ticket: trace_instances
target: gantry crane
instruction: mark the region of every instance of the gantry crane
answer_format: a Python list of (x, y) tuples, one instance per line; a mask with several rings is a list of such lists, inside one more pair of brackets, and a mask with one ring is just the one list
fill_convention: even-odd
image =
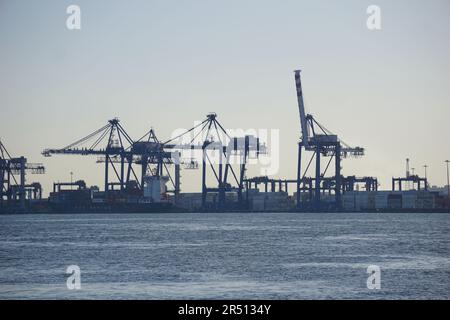
[[(143, 186), (150, 176), (157, 179), (168, 179), (168, 180), (173, 188), (166, 191), (175, 195), (175, 200), (177, 200), (180, 190), (180, 165), (182, 161), (180, 158), (180, 152), (175, 150), (165, 150), (165, 145), (157, 137), (154, 129), (152, 127), (147, 133), (135, 142), (134, 142), (131, 150), (135, 156), (134, 163), (141, 165), (141, 182)], [(169, 166), (174, 165), (174, 177), (171, 173)]]
[[(324, 206), (320, 196), (322, 188), (329, 189), (331, 185), (334, 190), (335, 200), (334, 205), (337, 209), (341, 209), (342, 176), (341, 178), (341, 159), (350, 156), (360, 157), (364, 155), (364, 149), (360, 147), (350, 147), (323, 126), (317, 122), (315, 118), (310, 114), (306, 114), (304, 105), (302, 87), (300, 74), (301, 70), (294, 70), (301, 129), (301, 137), (298, 146), (297, 188), (297, 209), (308, 208), (319, 210)], [(302, 203), (301, 196), (301, 191), (310, 190), (312, 181), (314, 182), (314, 195), (313, 200), (308, 203)], [(302, 150), (314, 152), (303, 174), (302, 172)], [(335, 174), (333, 179), (324, 177), (334, 157), (335, 163)], [(306, 177), (307, 171), (315, 157), (315, 177), (312, 179)], [(321, 156), (330, 158), (323, 172), (321, 170)], [(328, 186), (323, 186), (324, 182)]]
[[(265, 145), (261, 145), (255, 136), (231, 137), (217, 120), (215, 113), (211, 113), (199, 124), (177, 136), (164, 142), (160, 141), (156, 136), (155, 131), (151, 129), (137, 141), (133, 141), (121, 125), (118, 119), (109, 120), (108, 124), (81, 139), (61, 149), (45, 149), (42, 153), (45, 157), (57, 154), (88, 155), (97, 155), (97, 163), (105, 163), (105, 191), (113, 190), (118, 185), (122, 191), (127, 190), (132, 184), (130, 179), (132, 174), (136, 180), (138, 189), (142, 190), (149, 177), (166, 178), (172, 183), (173, 189), (166, 191), (175, 193), (175, 200), (180, 192), (180, 166), (183, 162), (181, 155), (182, 151), (202, 150), (202, 207), (206, 208), (206, 198), (208, 193), (218, 193), (218, 199), (217, 208), (223, 208), (225, 204), (225, 192), (230, 191), (237, 191), (240, 205), (243, 203), (243, 194), (246, 162), (252, 153), (258, 155), (266, 152)], [(207, 187), (208, 166), (217, 180), (217, 187)], [(238, 175), (230, 163), (231, 157), (240, 157), (239, 166), (240, 170)], [(192, 132), (196, 133), (189, 143), (182, 143), (178, 141)], [(211, 158), (213, 153), (217, 153), (219, 158), (217, 171)], [(109, 180), (109, 171), (111, 167), (118, 181), (114, 182)], [(133, 168), (133, 164), (139, 165), (141, 169), (140, 179)], [(236, 183), (234, 188), (228, 181), (228, 176), (230, 172)], [(105, 148), (99, 148), (100, 143), (108, 136)], [(170, 174), (169, 165), (174, 165), (175, 169), (174, 177)], [(189, 167), (195, 168), (193, 160), (189, 160)], [(195, 142), (201, 136), (201, 144)]]
[(401, 191), (405, 189), (408, 190), (428, 190), (428, 182), (426, 174), (426, 170), (427, 166), (425, 166), (425, 177), (421, 177), (417, 174), (414, 173), (414, 168), (411, 168), (410, 172), (410, 159), (406, 157), (406, 172), (405, 177), (392, 177), (392, 191), (396, 191), (396, 186), (398, 186), (398, 190)]
[[(111, 120), (104, 126), (90, 134), (61, 149), (46, 149), (41, 153), (45, 156), (49, 156), (57, 154), (84, 155), (92, 155), (97, 156), (97, 163), (104, 163), (104, 188), (105, 192), (114, 191), (115, 187), (119, 187), (120, 191), (128, 191), (132, 189), (137, 189), (142, 191), (146, 178), (147, 174), (161, 176), (165, 167), (167, 171), (167, 164), (172, 164), (172, 153), (164, 151), (163, 146), (156, 137), (153, 129), (147, 132), (143, 137), (134, 142), (120, 123), (119, 119), (116, 118)], [(175, 178), (175, 182), (170, 178), (175, 186), (173, 192), (179, 193), (179, 170), (176, 170)], [(134, 164), (141, 167), (141, 174), (139, 178), (133, 166)], [(114, 171), (115, 179), (110, 180), (110, 170)], [(100, 144), (106, 140), (106, 146), (102, 148)]]
[[(105, 193), (110, 190), (114, 190), (114, 186), (119, 186), (120, 190), (124, 190), (130, 180), (130, 176), (132, 173), (138, 182), (136, 174), (132, 166), (132, 154), (128, 149), (133, 143), (133, 141), (124, 129), (117, 118), (111, 120), (104, 126), (84, 137), (60, 149), (46, 149), (41, 153), (46, 157), (63, 154), (66, 155), (94, 155), (104, 160), (105, 165), (104, 182)], [(117, 182), (111, 182), (109, 178), (109, 171), (111, 167), (117, 178)], [(120, 168), (116, 168), (116, 161), (118, 157), (120, 160)], [(103, 148), (98, 146), (106, 139), (106, 144)], [(127, 167), (126, 178), (125, 177), (125, 167)]]
[(24, 209), (27, 196), (29, 194), (28, 198), (42, 198), (42, 186), (38, 183), (26, 184), (26, 173), (29, 172), (32, 174), (41, 174), (45, 173), (45, 167), (39, 163), (28, 163), (26, 158), (22, 156), (20, 157), (11, 157), (11, 156), (4, 145), (0, 140), (0, 176), (1, 182), (0, 205), (1, 207), (6, 206), (10, 206), (18, 200), (21, 208)]
[[(205, 210), (207, 206), (206, 200), (209, 193), (218, 194), (218, 200), (215, 209), (222, 209), (226, 207), (225, 198), (226, 191), (237, 191), (239, 204), (243, 205), (244, 182), (246, 169), (247, 159), (253, 154), (257, 157), (261, 154), (266, 152), (265, 145), (259, 143), (259, 139), (253, 136), (237, 137), (231, 137), (219, 122), (215, 113), (211, 113), (207, 115), (206, 119), (190, 129), (164, 143), (164, 148), (170, 150), (190, 151), (199, 150), (202, 154), (202, 206)], [(209, 167), (217, 185), (212, 187), (207, 185), (208, 167)], [(239, 167), (238, 171), (233, 168), (231, 161), (231, 157), (239, 157), (238, 163)], [(193, 138), (187, 143), (183, 143), (182, 139), (192, 132), (194, 133)], [(230, 184), (228, 177), (231, 172), (232, 179)]]

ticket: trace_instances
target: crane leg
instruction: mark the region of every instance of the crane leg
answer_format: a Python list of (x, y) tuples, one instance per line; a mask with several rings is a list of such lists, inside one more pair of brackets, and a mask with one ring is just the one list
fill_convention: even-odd
[(342, 185), (341, 178), (341, 163), (340, 165), (341, 159), (341, 151), (340, 149), (341, 147), (339, 142), (336, 147), (335, 158), (335, 180), (336, 178), (335, 184), (336, 182), (335, 189), (335, 194), (336, 206), (339, 211), (342, 207), (341, 194), (341, 188), (342, 190), (341, 183)]
[(106, 153), (105, 158), (105, 192), (109, 191), (108, 190), (108, 177), (109, 161), (109, 157)]
[(206, 202), (206, 192), (207, 194), (206, 185), (206, 151), (204, 148), (202, 152), (203, 153), (202, 160), (202, 208), (205, 208)]
[(316, 150), (316, 163), (315, 186), (315, 192), (314, 199), (316, 209), (318, 209), (320, 205), (320, 187), (321, 181), (320, 154), (320, 144), (318, 144)]
[(300, 143), (298, 145), (298, 154), (297, 173), (296, 190), (297, 194), (296, 192), (297, 209), (300, 209), (301, 207), (301, 197), (300, 190), (302, 174), (301, 173), (301, 163), (302, 147)]

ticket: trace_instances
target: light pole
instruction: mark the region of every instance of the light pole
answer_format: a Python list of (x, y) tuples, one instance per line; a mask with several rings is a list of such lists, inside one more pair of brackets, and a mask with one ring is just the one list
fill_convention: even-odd
[(70, 180), (71, 184), (71, 189), (72, 191), (73, 183), (73, 172), (70, 172), (71, 178), (71, 182)]
[[(406, 159), (406, 178), (407, 178), (411, 177), (410, 176), (409, 161), (411, 159), (407, 158)], [(408, 178), (407, 183), (406, 187), (409, 191), (410, 187), (410, 183), (409, 179)]]
[(427, 173), (427, 167), (429, 166), (425, 165), (423, 166), (425, 171), (425, 175), (426, 187), (428, 188)]
[(450, 186), (449, 171), (449, 163), (450, 161), (448, 160), (444, 161), (446, 162), (447, 170), (447, 187), (448, 195), (450, 198)]

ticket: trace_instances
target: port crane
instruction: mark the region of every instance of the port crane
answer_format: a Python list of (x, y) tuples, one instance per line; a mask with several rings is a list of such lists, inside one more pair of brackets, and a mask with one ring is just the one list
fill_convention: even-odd
[[(46, 149), (41, 153), (45, 156), (60, 155), (60, 154), (71, 155), (92, 155), (97, 156), (97, 163), (104, 163), (104, 184), (105, 192), (112, 191), (119, 187), (120, 191), (130, 191), (136, 189), (142, 191), (147, 174), (159, 177), (163, 175), (164, 168), (168, 172), (167, 165), (173, 163), (173, 153), (164, 151), (163, 146), (157, 138), (154, 130), (150, 129), (146, 134), (136, 141), (133, 140), (120, 123), (119, 118), (110, 119), (107, 124), (88, 135), (63, 148), (57, 149)], [(179, 167), (176, 166), (175, 182), (169, 174), (168, 175), (174, 186), (174, 191), (176, 195), (179, 191)], [(133, 165), (138, 165), (141, 169), (141, 174), (139, 178)], [(110, 171), (114, 173), (112, 181), (110, 178)], [(106, 147), (101, 147), (106, 142)]]
[[(110, 119), (107, 124), (84, 137), (62, 148), (54, 149), (50, 148), (43, 150), (42, 154), (46, 157), (54, 155), (78, 155), (85, 156), (92, 155), (97, 156), (105, 162), (104, 175), (104, 185), (105, 191), (114, 190), (114, 186), (119, 186), (120, 190), (125, 190), (130, 180), (131, 173), (138, 182), (139, 180), (132, 166), (132, 154), (127, 148), (134, 143), (131, 138), (120, 123), (118, 118)], [(114, 171), (117, 181), (110, 181), (109, 174), (110, 169)], [(116, 165), (116, 160), (119, 158), (120, 167)], [(106, 141), (106, 146), (100, 147)]]
[[(218, 208), (225, 206), (225, 192), (230, 191), (237, 191), (240, 202), (242, 205), (246, 162), (252, 152), (258, 155), (266, 151), (265, 145), (260, 146), (259, 139), (253, 136), (247, 136), (240, 138), (230, 137), (224, 128), (218, 121), (215, 112), (207, 115), (206, 119), (192, 128), (173, 138), (163, 142), (156, 137), (155, 131), (151, 129), (136, 141), (132, 140), (117, 118), (108, 121), (106, 125), (86, 136), (63, 148), (57, 149), (45, 149), (41, 154), (48, 156), (63, 154), (76, 155), (94, 155), (98, 157), (96, 162), (105, 164), (105, 191), (112, 191), (118, 185), (121, 191), (133, 189), (138, 189), (142, 191), (146, 180), (150, 175), (158, 178), (167, 177), (174, 188), (167, 191), (175, 193), (176, 199), (180, 192), (180, 165), (184, 164), (181, 153), (188, 150), (202, 150), (202, 207), (206, 207), (206, 198), (208, 193), (218, 193)], [(206, 186), (209, 168), (217, 182), (217, 187)], [(240, 156), (239, 169), (238, 174), (229, 161), (234, 156)], [(196, 133), (189, 143), (179, 143), (179, 140), (192, 132)], [(230, 173), (236, 183), (234, 187), (227, 181)], [(212, 159), (214, 153), (218, 153), (220, 160), (216, 164)], [(139, 178), (133, 165), (141, 166), (141, 174)], [(115, 181), (111, 181), (109, 177), (110, 169), (115, 173)], [(175, 172), (173, 176), (169, 170), (169, 165), (174, 165)], [(188, 164), (195, 168), (195, 162), (191, 159)], [(100, 147), (106, 139), (106, 147), (101, 147)], [(194, 143), (200, 137), (201, 143)], [(132, 181), (136, 181), (137, 186), (133, 185)], [(131, 180), (132, 176), (136, 180)]]
[[(157, 137), (154, 129), (152, 128), (140, 138), (134, 142), (132, 147), (132, 151), (135, 156), (134, 163), (141, 165), (141, 180), (143, 185), (146, 179), (151, 176), (160, 179), (167, 178), (173, 188), (166, 191), (174, 194), (176, 201), (180, 192), (180, 187), (181, 183), (180, 178), (180, 166), (184, 162), (179, 158), (181, 157), (180, 152), (169, 150), (170, 151), (165, 150), (165, 145)], [(174, 174), (172, 175), (169, 167), (174, 165)]]
[[(334, 205), (336, 209), (341, 209), (341, 202), (342, 182), (343, 178), (341, 175), (341, 160), (349, 156), (359, 157), (364, 155), (364, 149), (360, 147), (351, 147), (338, 138), (338, 136), (334, 134), (322, 125), (310, 114), (306, 114), (303, 98), (303, 94), (301, 82), (300, 70), (295, 70), (295, 82), (296, 88), (301, 130), (301, 137), (298, 146), (297, 185), (297, 209), (307, 208), (315, 210), (319, 210), (323, 208), (325, 204), (321, 199), (321, 190), (326, 189), (333, 188), (335, 198)], [(302, 150), (313, 152), (304, 172), (302, 172)], [(301, 191), (310, 191), (313, 190), (313, 199), (307, 203), (303, 203), (301, 195)], [(324, 177), (334, 158), (335, 175), (332, 179)], [(315, 178), (306, 178), (309, 167), (315, 158)], [(321, 157), (329, 157), (328, 163), (322, 173), (321, 169)], [(312, 189), (312, 182), (314, 182), (314, 186)]]
[(26, 158), (24, 156), (18, 157), (12, 157), (2, 142), (0, 140), (0, 177), (1, 181), (0, 204), (0, 208), (6, 205), (10, 205), (18, 199), (21, 210), (25, 208), (25, 201), (28, 194), (28, 199), (34, 198), (39, 200), (42, 196), (42, 186), (38, 183), (26, 184), (26, 173), (28, 172), (32, 174), (45, 174), (45, 167), (40, 163), (28, 163)]
[[(243, 137), (231, 137), (217, 119), (217, 113), (210, 113), (203, 121), (179, 135), (164, 142), (164, 148), (168, 150), (191, 151), (197, 150), (201, 151), (202, 189), (202, 207), (206, 209), (206, 200), (208, 194), (218, 194), (218, 199), (215, 210), (224, 208), (226, 204), (225, 197), (226, 192), (233, 191), (237, 191), (238, 197), (238, 204), (243, 206), (244, 183), (247, 161), (253, 155), (257, 157), (261, 154), (266, 153), (266, 148), (264, 144), (260, 144), (259, 138), (247, 135)], [(239, 157), (239, 170), (235, 170), (232, 165), (231, 157)], [(207, 185), (207, 178), (209, 175), (213, 176), (215, 186)], [(193, 132), (193, 138), (187, 143), (183, 143), (183, 137), (188, 137)]]
[(406, 168), (405, 177), (392, 177), (392, 191), (396, 191), (396, 187), (398, 187), (398, 191), (402, 191), (403, 189), (410, 190), (428, 190), (428, 182), (426, 174), (426, 168), (429, 167), (425, 165), (425, 177), (421, 177), (414, 172), (414, 168), (411, 168), (410, 172), (410, 159), (406, 157)]

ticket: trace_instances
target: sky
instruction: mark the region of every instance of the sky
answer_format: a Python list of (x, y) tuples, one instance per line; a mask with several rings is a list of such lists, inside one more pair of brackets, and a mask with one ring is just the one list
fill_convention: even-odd
[[(43, 162), (48, 172), (43, 176), (27, 175), (27, 182), (41, 181), (47, 194), (53, 181), (68, 181), (72, 171), (75, 179), (85, 179), (89, 185), (101, 185), (103, 172), (94, 157), (64, 156), (42, 157), (42, 149), (63, 147), (101, 127), (110, 119), (118, 117), (130, 136), (137, 139), (152, 126), (161, 140), (166, 140), (178, 128), (190, 128), (210, 112), (217, 112), (219, 121), (227, 128), (279, 129), (280, 168), (273, 177), (292, 178), (296, 176), (296, 157), (300, 128), (293, 70), (301, 68), (306, 111), (348, 144), (366, 148), (365, 158), (343, 160), (343, 175), (377, 176), (383, 189), (390, 188), (391, 177), (405, 175), (405, 159), (409, 158), (417, 173), (423, 174), (423, 165), (428, 165), (428, 177), (432, 185), (444, 185), (446, 181), (445, 160), (450, 158), (449, 136), (450, 102), (450, 4), (447, 0), (417, 1), (396, 0), (292, 1), (237, 0), (219, 1), (194, 0), (162, 1), (104, 1), (96, 0), (48, 1), (0, 0), (0, 138), (13, 156), (24, 155), (31, 162)], [(68, 30), (66, 8), (73, 3), (81, 8), (81, 30)], [(200, 191), (200, 172), (183, 171), (182, 191)], [(381, 10), (381, 30), (369, 30), (366, 25), (368, 5), (378, 5)], [(248, 175), (260, 175), (259, 167), (249, 168)]]

